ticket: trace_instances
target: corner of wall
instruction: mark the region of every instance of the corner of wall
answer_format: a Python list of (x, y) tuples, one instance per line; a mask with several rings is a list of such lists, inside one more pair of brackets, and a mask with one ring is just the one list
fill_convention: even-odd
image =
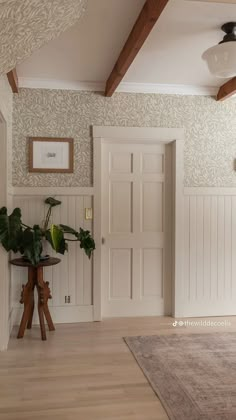
[[(0, 76), (0, 110), (3, 117), (5, 121), (6, 127), (6, 132), (5, 136), (7, 144), (7, 181), (6, 204), (8, 208), (12, 208), (12, 196), (11, 192), (12, 178), (12, 127), (13, 101), (13, 94), (11, 90), (6, 76)], [(7, 267), (7, 261), (6, 263), (6, 272), (5, 285), (3, 289), (6, 293), (3, 297), (6, 301), (0, 304), (7, 310), (4, 316), (5, 321), (4, 322), (6, 331), (3, 331), (3, 334), (0, 345), (0, 350), (4, 350), (7, 349), (9, 339), (12, 327), (11, 318), (12, 311), (12, 307), (10, 295), (11, 287), (11, 272), (9, 267)]]

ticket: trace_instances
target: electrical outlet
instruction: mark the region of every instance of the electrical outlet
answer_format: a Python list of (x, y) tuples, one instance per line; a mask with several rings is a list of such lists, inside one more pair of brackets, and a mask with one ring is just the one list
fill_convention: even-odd
[(65, 296), (65, 303), (69, 304), (70, 302), (71, 304), (71, 296)]

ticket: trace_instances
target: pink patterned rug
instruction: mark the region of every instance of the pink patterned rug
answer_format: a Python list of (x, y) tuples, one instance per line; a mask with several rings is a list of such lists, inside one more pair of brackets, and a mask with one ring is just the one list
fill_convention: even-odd
[(149, 381), (153, 389), (161, 401), (168, 415), (171, 420), (236, 420), (236, 333), (214, 333), (210, 334), (193, 334), (185, 335), (175, 334), (167, 336), (149, 336), (129, 337), (123, 338)]

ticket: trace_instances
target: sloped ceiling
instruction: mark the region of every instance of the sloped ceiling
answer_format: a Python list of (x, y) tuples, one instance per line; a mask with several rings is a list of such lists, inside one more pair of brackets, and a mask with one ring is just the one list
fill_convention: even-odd
[(33, 52), (54, 39), (67, 29), (76, 23), (85, 9), (87, 0), (0, 0), (0, 74), (5, 74), (25, 59), (29, 57)]

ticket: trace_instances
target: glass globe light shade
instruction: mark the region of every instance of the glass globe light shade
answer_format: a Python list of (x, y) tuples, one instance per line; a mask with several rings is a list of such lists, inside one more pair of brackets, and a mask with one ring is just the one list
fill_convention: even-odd
[(232, 41), (219, 44), (210, 48), (203, 53), (202, 57), (207, 63), (210, 72), (215, 76), (221, 78), (230, 78), (236, 76), (236, 41)]

